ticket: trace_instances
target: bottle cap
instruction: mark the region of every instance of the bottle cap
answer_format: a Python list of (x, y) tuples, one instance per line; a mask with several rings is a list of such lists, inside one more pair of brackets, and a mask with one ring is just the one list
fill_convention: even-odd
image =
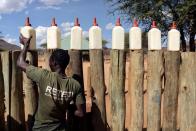
[(25, 26), (31, 26), (29, 17), (27, 17), (25, 21)]
[(174, 20), (171, 27), (171, 29), (176, 29), (176, 22)]
[(153, 20), (151, 28), (156, 28), (157, 26), (156, 27), (156, 22), (154, 21)]
[(138, 23), (136, 19), (134, 19), (133, 26), (134, 27), (138, 27)]
[(78, 16), (75, 20), (74, 26), (80, 26)]
[(93, 26), (98, 26), (96, 18), (96, 16), (93, 20)]
[(121, 26), (120, 17), (116, 20), (116, 26)]
[(56, 18), (53, 18), (51, 24), (51, 26), (57, 26), (55, 19)]

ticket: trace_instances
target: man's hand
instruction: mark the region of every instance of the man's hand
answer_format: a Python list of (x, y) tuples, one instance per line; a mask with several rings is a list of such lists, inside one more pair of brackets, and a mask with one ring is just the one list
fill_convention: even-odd
[(25, 62), (27, 61), (25, 61), (28, 48), (29, 48), (30, 42), (32, 38), (32, 36), (29, 38), (25, 38), (21, 33), (19, 38), (20, 42), (20, 43), (24, 45), (24, 47), (21, 52), (18, 58), (17, 63), (18, 67), (19, 67), (24, 71), (26, 72), (26, 68), (30, 65), (29, 64)]
[(19, 40), (21, 44), (22, 44), (26, 47), (28, 48), (30, 44), (30, 42), (32, 38), (32, 36), (29, 38), (24, 37), (21, 33), (19, 39)]

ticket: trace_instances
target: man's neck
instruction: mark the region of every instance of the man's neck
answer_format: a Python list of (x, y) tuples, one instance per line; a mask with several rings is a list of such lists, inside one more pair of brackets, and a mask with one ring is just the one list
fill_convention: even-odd
[(63, 69), (57, 69), (54, 71), (60, 75), (60, 76), (65, 77), (66, 77), (65, 70)]

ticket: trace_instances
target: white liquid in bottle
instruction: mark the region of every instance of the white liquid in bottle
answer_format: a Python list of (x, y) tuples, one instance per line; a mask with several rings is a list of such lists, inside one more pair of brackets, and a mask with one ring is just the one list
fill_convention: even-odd
[(151, 29), (148, 33), (148, 50), (161, 50), (162, 46), (161, 45), (161, 31), (157, 28), (156, 27), (155, 21), (153, 21), (153, 24)]
[(175, 22), (173, 22), (171, 30), (168, 32), (168, 46), (167, 47), (169, 51), (179, 51), (180, 49), (180, 32), (176, 29), (176, 25)]
[(138, 24), (136, 20), (134, 20), (133, 27), (130, 29), (129, 34), (129, 49), (133, 50), (137, 50), (142, 49), (142, 39), (141, 41), (142, 37), (142, 33), (141, 30), (138, 26)]
[[(27, 17), (25, 22), (25, 26), (20, 29), (20, 33), (26, 38), (30, 38), (32, 35), (31, 43), (30, 41), (29, 49), (34, 50), (32, 49), (36, 49), (36, 33), (34, 29), (33, 30), (33, 26), (32, 28), (30, 22), (29, 17)], [(23, 48), (24, 47), (21, 43), (21, 48)]]
[(119, 50), (123, 49), (122, 50), (125, 48), (125, 33), (124, 28), (121, 26), (120, 19), (119, 17), (116, 23), (116, 26), (113, 28), (112, 33), (112, 49), (121, 49)]
[(89, 29), (89, 49), (102, 49), (102, 34), (101, 29), (98, 25), (96, 21), (96, 18), (94, 18), (93, 26)]
[(59, 28), (58, 29), (57, 25), (55, 21), (55, 17), (54, 19), (53, 17), (51, 27), (48, 28), (47, 33), (47, 49), (53, 49), (60, 48), (61, 44), (61, 32)]
[(73, 26), (71, 29), (71, 42), (70, 49), (81, 50), (82, 46), (82, 27), (81, 29), (78, 19), (78, 17), (75, 22), (74, 28)]

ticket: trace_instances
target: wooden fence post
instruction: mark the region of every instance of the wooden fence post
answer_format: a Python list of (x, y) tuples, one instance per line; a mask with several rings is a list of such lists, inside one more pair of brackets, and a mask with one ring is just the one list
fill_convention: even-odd
[[(25, 120), (27, 123), (27, 129), (30, 131), (32, 128), (34, 120), (33, 122), (33, 120), (35, 112), (37, 107), (37, 103), (38, 99), (37, 100), (38, 93), (37, 95), (38, 91), (36, 85), (36, 83), (35, 83), (31, 80), (27, 78), (26, 73), (23, 73), (23, 82), (24, 98), (25, 114)], [(30, 51), (32, 52), (28, 52), (27, 55), (26, 60), (29, 64), (37, 66), (38, 62), (37, 56), (37, 52), (35, 51)]]
[(20, 51), (13, 51), (12, 54), (12, 69), (11, 86), (11, 104), (10, 121), (10, 127), (11, 131), (24, 131), (25, 129), (25, 124), (24, 107), (23, 95), (22, 82), (22, 72), (17, 66), (17, 59), (20, 53)]
[(4, 92), (4, 82), (2, 70), (2, 66), (1, 53), (0, 55), (0, 130), (3, 131), (5, 130), (5, 121), (4, 114), (5, 110), (4, 97), (5, 97)]
[(125, 127), (125, 92), (124, 94), (125, 86), (125, 64), (126, 58), (125, 51), (123, 50), (111, 50), (110, 54), (111, 56), (111, 66), (110, 85), (110, 89), (111, 107), (111, 130), (114, 131), (124, 131)]
[(10, 106), (11, 98), (10, 100), (11, 96), (10, 92), (11, 86), (11, 53), (8, 51), (4, 51), (2, 52), (1, 52), (2, 68), (3, 76), (4, 80), (4, 84), (5, 100), (5, 129), (6, 131), (10, 130), (10, 126), (9, 128), (10, 122)]
[(165, 66), (164, 64), (165, 70), (165, 86), (164, 91), (163, 112), (163, 131), (176, 131), (177, 129), (177, 113), (178, 95), (178, 87), (179, 77), (180, 59), (180, 52), (176, 52), (166, 51), (168, 52), (164, 52)]
[(94, 95), (94, 98), (92, 106), (92, 120), (94, 131), (106, 131), (106, 116), (105, 99), (105, 91), (104, 74), (103, 54), (103, 51), (100, 49), (91, 49), (90, 52), (90, 60), (91, 68), (90, 66), (91, 72), (91, 82)]
[(181, 62), (180, 73), (180, 106), (181, 110), (180, 117), (181, 117), (180, 122), (180, 130), (183, 131), (195, 131), (196, 129), (196, 66), (196, 53), (194, 52), (182, 52), (181, 54), (182, 64)]
[(148, 85), (147, 93), (148, 93), (147, 118), (147, 130), (150, 131), (160, 131), (161, 123), (161, 94), (162, 82), (163, 70), (164, 72), (163, 63), (163, 52), (161, 51), (148, 51), (148, 64), (147, 69), (148, 79), (147, 77), (148, 82), (147, 87)]
[(131, 102), (131, 123), (129, 127), (129, 130), (132, 131), (142, 131), (143, 127), (144, 111), (144, 97), (143, 93), (144, 73), (144, 55), (142, 50), (137, 50), (139, 51), (130, 51), (130, 56), (129, 73), (129, 90)]

